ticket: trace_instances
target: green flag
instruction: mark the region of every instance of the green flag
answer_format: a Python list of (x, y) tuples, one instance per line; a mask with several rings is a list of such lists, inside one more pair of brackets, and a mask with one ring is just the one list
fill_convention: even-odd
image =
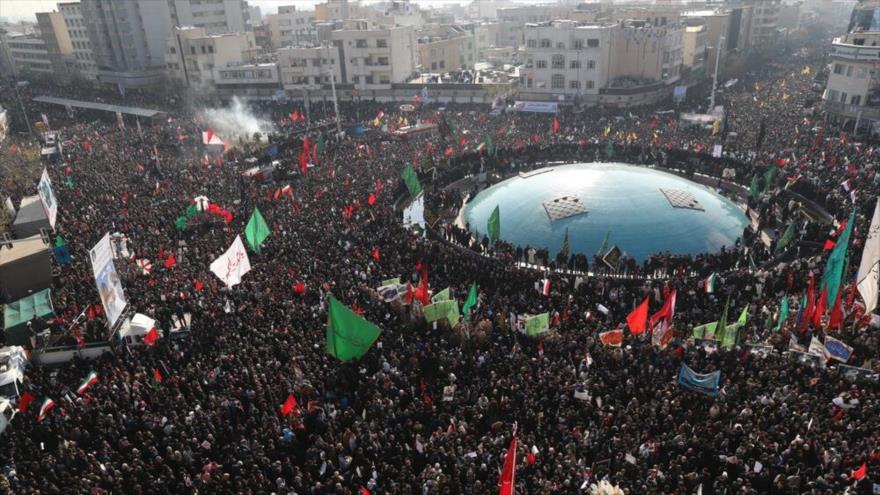
[(789, 314), (789, 299), (787, 295), (781, 301), (779, 318), (775, 329), (778, 331), (780, 330), (782, 326), (788, 318)]
[(780, 237), (778, 242), (774, 251), (774, 255), (777, 255), (784, 250), (784, 249), (790, 242), (794, 237), (796, 233), (795, 227), (793, 223), (789, 223), (786, 229), (781, 237)]
[(459, 314), (457, 301), (453, 300), (443, 300), (427, 305), (422, 308), (426, 321), (431, 322), (446, 318), (447, 318), (452, 325), (457, 323)]
[(819, 294), (824, 289), (827, 295), (826, 303), (829, 308), (833, 306), (840, 286), (843, 275), (843, 270), (850, 237), (855, 219), (856, 210), (854, 209), (851, 214), (844, 230), (839, 237), (836, 244), (828, 258), (825, 269), (822, 276)]
[(537, 335), (545, 332), (549, 330), (549, 312), (527, 317), (525, 322), (527, 334), (531, 336)]
[(317, 141), (317, 153), (319, 154), (323, 154), (325, 150), (325, 144), (324, 139), (322, 134), (319, 134)]
[(254, 252), (259, 253), (261, 245), (270, 234), (270, 230), (260, 212), (256, 206), (246, 226), (245, 233), (246, 239), (248, 244)]
[(63, 238), (59, 235), (57, 235), (55, 239), (55, 247), (59, 247), (67, 245), (66, 244)]
[(749, 268), (750, 272), (755, 272), (757, 271), (757, 267), (751, 253), (748, 254)]
[(596, 254), (598, 256), (603, 256), (608, 247), (608, 243), (610, 235), (610, 231), (609, 230), (606, 234), (600, 247)]
[(772, 187), (775, 181), (778, 169), (775, 165), (771, 165), (770, 167), (764, 175), (764, 185), (763, 194), (767, 194)]
[(560, 252), (565, 263), (568, 261), (569, 255), (569, 248), (570, 250), (569, 241), (569, 232), (567, 227), (566, 229), (563, 244)]
[(377, 326), (358, 315), (332, 296), (329, 296), (329, 303), (328, 322), (326, 330), (326, 347), (327, 353), (343, 362), (358, 358), (364, 355), (383, 332)]
[(694, 327), (692, 336), (695, 338), (704, 339), (714, 339), (716, 329), (719, 322), (712, 322)]
[(499, 207), (497, 204), (493, 211), (488, 220), (487, 227), (489, 240), (493, 243), (497, 241), (500, 237), (500, 212)]
[(400, 276), (395, 278), (387, 279), (382, 281), (380, 287), (390, 286), (391, 285), (396, 285), (394, 286), (401, 284)]
[(716, 331), (716, 339), (721, 340), (725, 338), (728, 322), (728, 314), (729, 308), (730, 296), (728, 296), (725, 303), (721, 319), (717, 322)]
[(724, 334), (721, 340), (721, 347), (730, 347), (736, 345), (737, 339), (738, 331), (747, 324), (749, 309), (749, 305), (746, 306), (741, 313), (737, 321), (731, 325), (727, 325), (724, 330)]
[(607, 159), (610, 159), (614, 157), (614, 146), (612, 141), (608, 140), (606, 144), (605, 154)]
[(760, 193), (757, 174), (753, 176), (750, 185), (750, 193), (752, 198), (756, 200), (759, 199)]
[(431, 302), (435, 302), (446, 301), (451, 299), (450, 292), (450, 288), (447, 288), (437, 293), (431, 298)]
[(416, 173), (411, 163), (408, 163), (404, 169), (402, 173), (402, 177), (411, 196), (414, 198), (422, 191), (422, 187), (420, 183)]
[(467, 297), (462, 308), (462, 313), (467, 316), (469, 316), (472, 309), (477, 306), (478, 302), (478, 291), (476, 283), (472, 283)]
[(493, 142), (491, 135), (487, 133), (484, 138), (484, 143), (486, 146), (487, 155), (495, 156), (496, 152), (496, 149)]

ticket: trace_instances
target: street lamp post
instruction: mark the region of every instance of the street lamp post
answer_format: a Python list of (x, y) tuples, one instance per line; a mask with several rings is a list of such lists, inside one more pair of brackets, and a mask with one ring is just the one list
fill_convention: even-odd
[(726, 38), (722, 35), (719, 35), (719, 39), (718, 44), (716, 48), (716, 61), (714, 70), (711, 94), (709, 112), (713, 110), (715, 106), (716, 96), (717, 83), (720, 61), (722, 50), (723, 44)]

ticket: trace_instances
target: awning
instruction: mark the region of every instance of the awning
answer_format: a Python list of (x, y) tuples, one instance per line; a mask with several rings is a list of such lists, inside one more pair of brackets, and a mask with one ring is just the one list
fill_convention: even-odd
[(7, 345), (22, 345), (28, 343), (27, 323), (35, 317), (42, 318), (53, 316), (54, 310), (51, 300), (51, 289), (44, 290), (7, 304), (4, 311), (4, 325)]

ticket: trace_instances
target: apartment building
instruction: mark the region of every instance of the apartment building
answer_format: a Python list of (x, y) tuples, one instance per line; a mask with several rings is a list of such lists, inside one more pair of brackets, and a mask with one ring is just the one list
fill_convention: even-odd
[(695, 81), (708, 75), (708, 72), (706, 64), (708, 55), (708, 27), (704, 24), (690, 25), (685, 27), (683, 47), (683, 52), (682, 65), (688, 69), (691, 80)]
[(245, 100), (258, 100), (263, 101), (272, 100), (281, 87), (279, 67), (277, 63), (245, 63), (238, 65), (232, 64), (220, 67), (214, 66), (213, 71), (213, 82), (216, 95), (226, 100), (236, 97)]
[(430, 26), (418, 31), (418, 62), (422, 72), (440, 73), (473, 68), (475, 61), (476, 52), (473, 32), (456, 25), (447, 26)]
[(74, 65), (73, 46), (62, 14), (58, 12), (42, 12), (36, 14), (37, 25), (44, 43), (55, 79), (61, 81), (68, 81), (71, 77)]
[(57, 4), (57, 8), (63, 17), (72, 45), (74, 62), (73, 66), (80, 76), (88, 80), (96, 81), (98, 72), (94, 54), (92, 50), (88, 31), (85, 20), (83, 17), (79, 2), (66, 2)]
[(285, 90), (294, 95), (302, 91), (317, 90), (331, 84), (330, 78), (333, 77), (334, 83), (339, 84), (343, 82), (341, 58), (339, 48), (334, 46), (326, 46), (322, 47), (287, 47), (277, 50), (277, 57), (281, 83)]
[(332, 45), (339, 49), (342, 57), (342, 76), (345, 82), (352, 84), (356, 90), (386, 89), (391, 83), (403, 83), (414, 74), (416, 66), (416, 41), (413, 28), (409, 26), (381, 29), (368, 29), (368, 23), (361, 21), (348, 23), (344, 28), (330, 33)]
[(371, 8), (363, 5), (357, 0), (353, 1), (345, 0), (328, 0), (315, 6), (315, 16), (317, 21), (336, 21), (359, 20), (368, 20), (375, 16), (375, 11)]
[(215, 88), (217, 70), (253, 63), (257, 49), (253, 32), (221, 34), (208, 34), (206, 28), (187, 27), (174, 29), (172, 36), (167, 40), (166, 61), (167, 75), (170, 79), (175, 80), (194, 91), (212, 92)]
[(611, 46), (609, 78), (609, 88), (636, 88), (655, 85), (669, 86), (679, 81), (683, 55), (684, 27), (679, 24), (660, 26), (655, 26), (645, 21), (630, 21), (619, 24), (612, 30), (613, 36)]
[(550, 4), (552, 5), (523, 5), (496, 9), (496, 14), (500, 25), (499, 32), (499, 44), (516, 48), (523, 46), (525, 42), (525, 25), (532, 23), (543, 23), (555, 20), (562, 20), (569, 19), (574, 10), (574, 6)]
[(53, 66), (44, 39), (38, 34), (20, 34), (4, 35), (3, 39), (4, 51), (10, 63), (13, 74), (17, 77), (42, 76), (51, 76), (53, 72)]
[(250, 20), (250, 10), (246, 1), (242, 0), (170, 0), (172, 26), (204, 28), (208, 34), (234, 33), (252, 30)]
[(316, 19), (315, 11), (297, 10), (295, 4), (286, 6), (279, 6), (277, 14), (269, 14), (265, 16), (265, 21), (268, 28), (272, 48), (276, 49), (288, 46), (300, 46), (318, 43), (317, 32), (315, 25)]
[(859, 135), (868, 132), (880, 133), (880, 31), (855, 31), (833, 39), (830, 55), (831, 69), (823, 96), (824, 106), (828, 116), (829, 122), (840, 125), (846, 131), (856, 131)]
[(525, 67), (521, 70), (520, 91), (537, 99), (572, 100), (583, 97), (590, 97), (594, 100), (598, 100), (599, 90), (607, 86), (610, 74), (610, 55), (616, 24), (583, 24), (565, 20), (540, 24), (530, 23), (525, 26)]

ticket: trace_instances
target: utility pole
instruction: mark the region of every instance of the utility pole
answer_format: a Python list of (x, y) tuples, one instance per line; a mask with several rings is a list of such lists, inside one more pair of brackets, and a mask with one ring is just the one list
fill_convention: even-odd
[(711, 113), (715, 106), (716, 96), (716, 92), (719, 68), (722, 49), (725, 38), (723, 35), (719, 35), (718, 44), (716, 48), (716, 61), (713, 78), (710, 102), (709, 108), (707, 113)]
[(15, 91), (16, 97), (18, 102), (26, 124), (29, 134), (32, 139), (34, 138), (34, 134), (30, 122), (30, 120), (25, 107), (23, 104), (19, 91), (17, 78), (13, 78), (13, 86)]

